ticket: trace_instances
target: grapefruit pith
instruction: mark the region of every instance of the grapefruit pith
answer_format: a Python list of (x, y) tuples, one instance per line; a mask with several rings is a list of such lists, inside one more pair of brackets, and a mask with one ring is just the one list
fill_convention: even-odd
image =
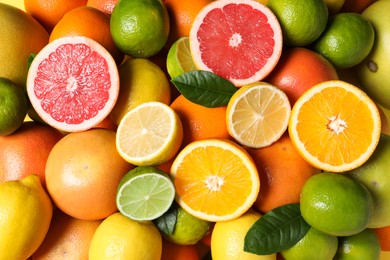
[(256, 1), (248, 0), (226, 0), (224, 1), (215, 1), (209, 4), (200, 11), (194, 21), (190, 33), (190, 47), (192, 56), (195, 64), (198, 69), (210, 71), (229, 80), (237, 86), (240, 86), (262, 80), (266, 76), (267, 76), (276, 65), (280, 57), (283, 44), (281, 27), (276, 17), (270, 9)]
[(115, 61), (108, 51), (97, 42), (87, 37), (81, 36), (69, 36), (62, 37), (46, 45), (37, 55), (31, 64), (28, 74), (27, 81), (27, 92), (33, 107), (40, 117), (47, 123), (53, 127), (66, 132), (72, 132), (83, 131), (91, 128), (105, 119), (111, 111), (117, 99), (119, 91), (119, 76)]

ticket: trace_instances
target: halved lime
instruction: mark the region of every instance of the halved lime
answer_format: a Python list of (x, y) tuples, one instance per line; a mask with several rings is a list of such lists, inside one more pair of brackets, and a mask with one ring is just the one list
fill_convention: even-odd
[(127, 173), (122, 179), (118, 187), (116, 198), (117, 209), (124, 215), (132, 219), (140, 221), (152, 220), (157, 218), (164, 214), (170, 207), (173, 202), (175, 195), (175, 188), (170, 178), (166, 173), (159, 169), (151, 166), (141, 166), (135, 168)]
[(168, 73), (171, 78), (175, 78), (183, 73), (191, 71), (196, 69), (191, 55), (189, 43), (189, 37), (185, 36), (175, 41), (169, 50), (167, 57), (167, 69)]

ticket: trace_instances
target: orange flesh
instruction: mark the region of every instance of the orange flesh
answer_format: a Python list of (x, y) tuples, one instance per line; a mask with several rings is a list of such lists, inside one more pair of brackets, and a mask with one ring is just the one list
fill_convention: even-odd
[(373, 133), (374, 123), (372, 113), (367, 105), (363, 102), (355, 95), (342, 88), (333, 88), (329, 89), (325, 89), (311, 97), (311, 101), (304, 104), (301, 109), (301, 112), (298, 118), (297, 131), (299, 138), (305, 146), (308, 152), (322, 161), (334, 165), (340, 165), (352, 162), (361, 156), (365, 152), (372, 142), (372, 137), (366, 133)]

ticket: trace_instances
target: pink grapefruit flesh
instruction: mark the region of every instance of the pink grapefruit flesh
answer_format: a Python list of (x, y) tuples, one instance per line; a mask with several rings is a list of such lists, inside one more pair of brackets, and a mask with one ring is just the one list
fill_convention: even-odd
[(281, 55), (283, 44), (281, 27), (276, 17), (270, 9), (256, 1), (250, 0), (226, 0), (222, 1), (214, 1), (202, 9), (198, 14), (193, 23), (190, 33), (190, 47), (194, 62), (198, 69), (210, 71), (229, 80), (238, 87), (247, 84), (259, 81), (266, 77), (276, 65)]
[(27, 79), (27, 92), (33, 107), (40, 117), (48, 124), (57, 129), (68, 132), (84, 131), (93, 127), (105, 119), (111, 111), (117, 99), (119, 91), (119, 75), (115, 61), (105, 48), (95, 41), (89, 38), (82, 36), (69, 36), (60, 38), (46, 45), (36, 56), (30, 66)]

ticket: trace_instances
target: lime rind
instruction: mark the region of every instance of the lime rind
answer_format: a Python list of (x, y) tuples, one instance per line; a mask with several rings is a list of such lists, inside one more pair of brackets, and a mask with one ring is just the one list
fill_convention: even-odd
[(116, 198), (116, 203), (119, 211), (124, 215), (134, 220), (143, 221), (152, 220), (157, 218), (164, 214), (170, 207), (174, 201), (175, 193), (175, 189), (173, 183), (167, 174), (156, 168), (148, 166), (143, 167), (138, 167), (126, 174), (119, 185)]
[(169, 50), (166, 63), (168, 75), (172, 78), (174, 78), (182, 74), (196, 69), (195, 65), (193, 61), (190, 49), (189, 40), (189, 36), (184, 36), (175, 41)]

